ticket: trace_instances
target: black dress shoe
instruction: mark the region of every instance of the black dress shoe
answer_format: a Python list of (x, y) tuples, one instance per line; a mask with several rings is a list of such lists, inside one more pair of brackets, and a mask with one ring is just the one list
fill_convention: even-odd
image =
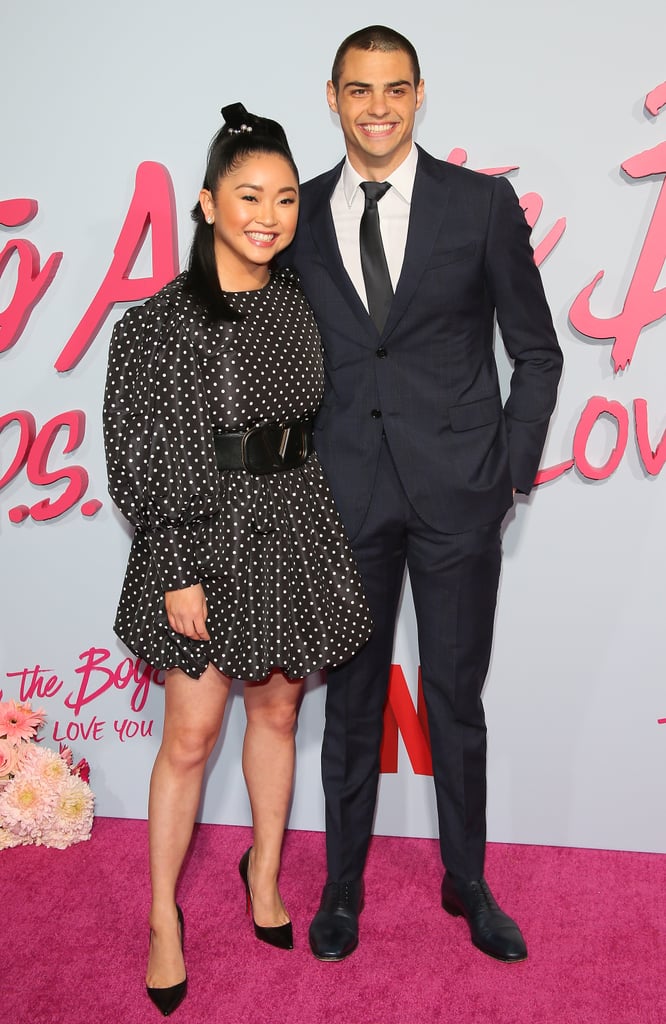
[(504, 962), (518, 962), (527, 959), (527, 950), (525, 942), (518, 926), (498, 905), (484, 879), (469, 882), (456, 878), (446, 871), (442, 884), (441, 896), (443, 908), (452, 916), (464, 916), (468, 923), (473, 944), (484, 953)]
[(358, 917), (363, 905), (363, 883), (361, 879), (347, 882), (327, 882), (324, 887), (320, 907), (311, 924), (309, 931), (309, 939), (312, 952), (316, 958), (325, 961), (340, 961), (352, 953), (358, 945)]
[[(187, 992), (187, 977), (175, 985), (163, 988), (153, 988), (146, 986), (147, 994), (159, 1011), (165, 1016), (169, 1016), (178, 1007), (185, 997)], [(180, 933), (181, 949), (183, 949), (184, 937), (184, 920), (181, 908), (177, 904), (177, 911)]]

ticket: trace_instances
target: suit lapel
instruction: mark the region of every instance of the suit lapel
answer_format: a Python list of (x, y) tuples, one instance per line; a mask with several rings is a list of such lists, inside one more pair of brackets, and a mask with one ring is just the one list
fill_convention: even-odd
[(419, 157), (412, 198), (407, 239), (402, 271), (384, 331), (384, 337), (388, 336), (403, 316), (425, 271), (435, 242), (446, 214), (450, 189), (442, 174), (440, 164), (419, 147)]
[[(419, 157), (412, 198), (407, 239), (402, 271), (382, 337), (386, 338), (397, 325), (407, 309), (428, 263), (432, 249), (446, 214), (450, 189), (442, 172), (442, 165), (419, 147)], [(330, 208), (330, 198), (343, 166), (342, 162), (326, 174), (320, 177), (318, 191), (310, 196), (311, 210), (308, 221), (314, 244), (321, 256), (323, 262), (348, 306), (363, 328), (367, 344), (376, 347), (379, 334), (344, 267), (338, 244)]]
[(309, 224), (314, 245), (318, 250), (330, 275), (352, 313), (356, 316), (369, 336), (369, 343), (376, 345), (377, 331), (344, 266), (340, 252), (330, 207), (330, 198), (341, 172), (342, 162), (328, 174), (322, 177), (318, 193), (312, 197), (312, 212), (309, 217)]

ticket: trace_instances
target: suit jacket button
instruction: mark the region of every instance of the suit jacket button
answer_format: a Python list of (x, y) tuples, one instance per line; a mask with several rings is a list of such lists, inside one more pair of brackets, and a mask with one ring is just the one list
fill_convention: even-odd
[(371, 416), (376, 419), (381, 418), (382, 414), (380, 410), (376, 409), (372, 409), (374, 410), (371, 410)]
[(388, 354), (386, 349), (382, 346), (383, 347), (379, 347), (376, 351), (376, 356), (379, 358), (386, 358)]

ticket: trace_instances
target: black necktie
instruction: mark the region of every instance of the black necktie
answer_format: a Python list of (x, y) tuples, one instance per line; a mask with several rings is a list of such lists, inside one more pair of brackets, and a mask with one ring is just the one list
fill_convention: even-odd
[(389, 182), (362, 182), (360, 186), (365, 194), (365, 206), (360, 225), (360, 244), (361, 264), (365, 284), (369, 314), (381, 333), (386, 321), (393, 296), (393, 291), (380, 231), (378, 202), (391, 186)]

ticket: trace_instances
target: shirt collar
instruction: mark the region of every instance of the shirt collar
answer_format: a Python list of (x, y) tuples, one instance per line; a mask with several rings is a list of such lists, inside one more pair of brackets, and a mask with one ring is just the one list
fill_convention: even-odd
[[(385, 180), (390, 182), (392, 188), (406, 203), (410, 205), (418, 161), (418, 150), (413, 142), (410, 151), (405, 159)], [(360, 188), (360, 184), (365, 180), (353, 167), (346, 157), (342, 172), (342, 185), (347, 205), (351, 207)]]

